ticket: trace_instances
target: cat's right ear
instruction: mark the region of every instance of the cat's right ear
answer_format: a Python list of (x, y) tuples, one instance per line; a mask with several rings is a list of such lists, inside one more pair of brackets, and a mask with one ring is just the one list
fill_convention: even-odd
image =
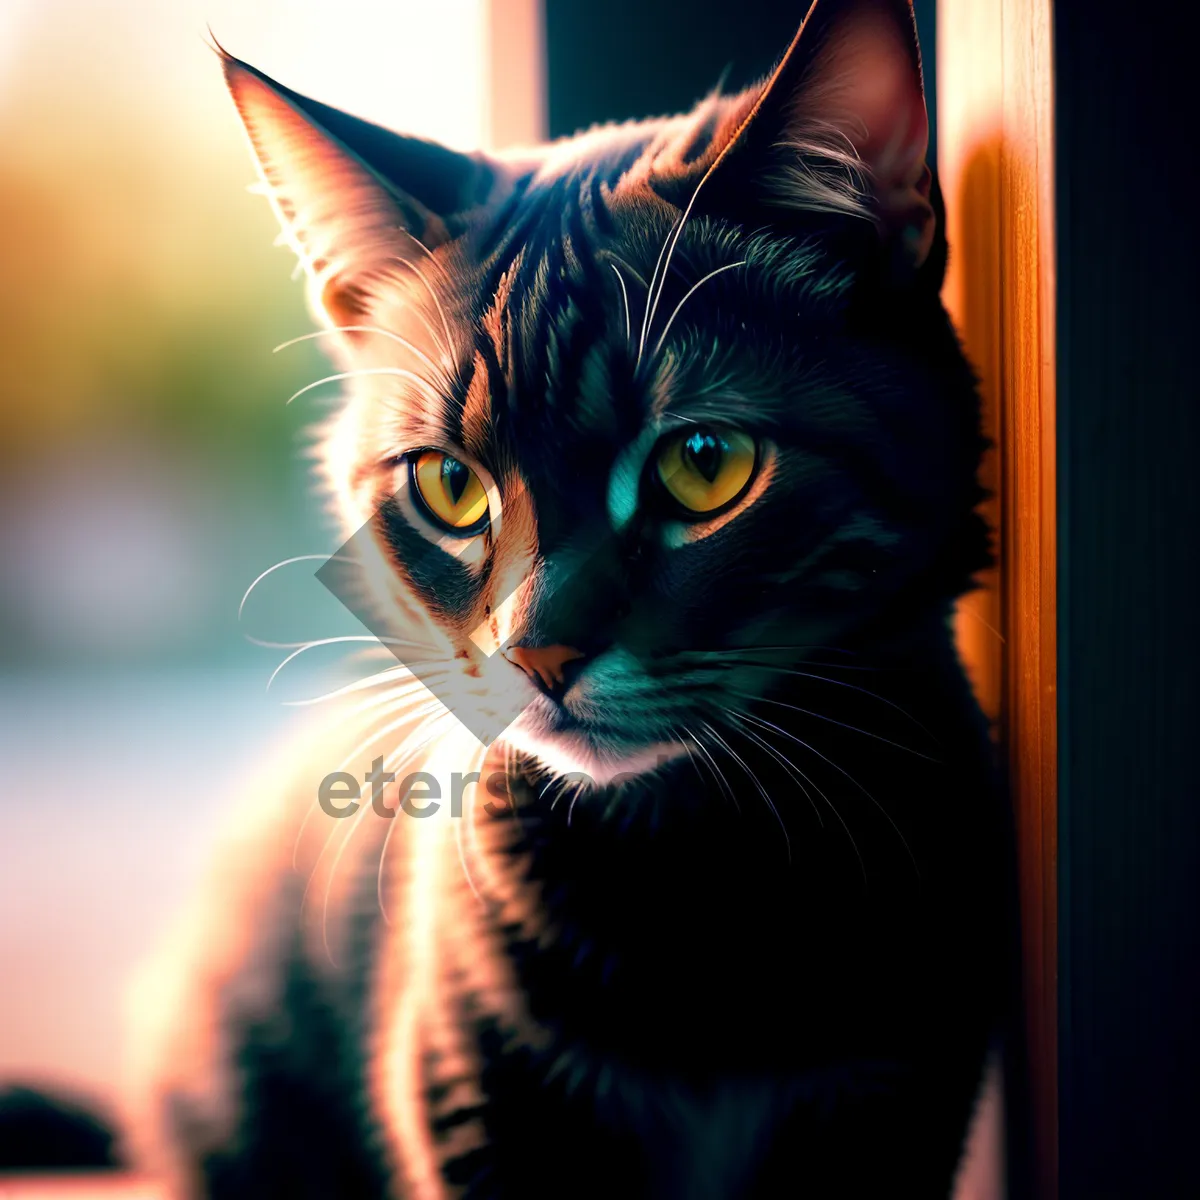
[(246, 130), (265, 189), (287, 241), (298, 256), (310, 280), (310, 295), (318, 318), (335, 327), (363, 323), (370, 305), (373, 284), (397, 259), (415, 261), (460, 236), (475, 212), (501, 199), (511, 187), (512, 173), (484, 156), (463, 154), (419, 138), (405, 137), (298, 94), (218, 47), (227, 84)]

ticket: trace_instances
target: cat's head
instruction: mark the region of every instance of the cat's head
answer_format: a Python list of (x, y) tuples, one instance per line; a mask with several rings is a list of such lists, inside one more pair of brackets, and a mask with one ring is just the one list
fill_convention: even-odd
[(943, 612), (983, 560), (975, 471), (981, 445), (973, 381), (937, 297), (945, 254), (926, 156), (928, 129), (912, 15), (906, 0), (819, 0), (769, 80), (739, 95), (712, 95), (686, 116), (600, 129), (550, 145), (500, 156), (467, 155), (385, 131), (298, 95), (227, 55), (224, 70), (278, 215), (309, 276), (311, 300), (350, 384), (325, 443), (325, 474), (348, 533), (363, 528), (375, 606), (441, 699), (493, 713), (511, 742), (558, 770), (584, 770), (595, 778), (641, 768), (684, 745), (698, 728), (751, 704), (808, 654), (848, 643), (897, 613)]

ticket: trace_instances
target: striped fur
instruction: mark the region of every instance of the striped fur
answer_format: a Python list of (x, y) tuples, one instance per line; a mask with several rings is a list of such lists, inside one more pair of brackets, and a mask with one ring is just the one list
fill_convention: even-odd
[[(925, 149), (919, 58), (905, 0), (820, 0), (770, 79), (740, 96), (711, 95), (691, 114), (606, 129), (498, 158), (459, 155), (378, 130), (291, 92), (227, 55), (224, 68), (274, 206), (308, 273), (315, 316), (326, 323), (348, 395), (324, 432), (323, 480), (348, 534), (366, 528), (362, 591), (436, 695), (510, 725), (487, 751), (389, 658), (373, 687), (346, 696), (347, 715), (309, 739), (268, 819), (221, 863), (238, 881), (200, 904), (196, 927), (144, 986), (144, 1011), (169, 1009), (140, 1128), (158, 1130), (181, 1194), (221, 1196), (704, 1197), (947, 1195), (989, 1043), (1004, 1032), (1010, 990), (1008, 833), (986, 729), (954, 653), (947, 617), (988, 556), (975, 473), (982, 448), (975, 381), (937, 296), (946, 254)], [(687, 427), (745, 429), (760, 445), (754, 481), (718, 515), (684, 522), (654, 492), (652, 454), (665, 436)], [(422, 519), (403, 481), (405, 456), (432, 446), (474, 468), (490, 497), (488, 530), (452, 540)], [(398, 777), (342, 822), (311, 814), (318, 780), (336, 767), (363, 779), (378, 755)], [(582, 652), (560, 699), (542, 695), (502, 651), (557, 644)], [(440, 782), (442, 808), (430, 816), (396, 815), (404, 776), (421, 768)], [(446, 796), (452, 773), (481, 772), (456, 814)]]

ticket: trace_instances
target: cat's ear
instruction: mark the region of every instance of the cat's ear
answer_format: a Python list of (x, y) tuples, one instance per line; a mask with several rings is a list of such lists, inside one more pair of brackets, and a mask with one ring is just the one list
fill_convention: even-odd
[(802, 25), (775, 71), (756, 92), (747, 93), (742, 117), (720, 150), (705, 189), (717, 194), (749, 196), (767, 209), (841, 212), (872, 218), (894, 254), (910, 267), (920, 267), (929, 255), (936, 236), (930, 170), (926, 160), (929, 132), (918, 43), (910, 0), (814, 0)]
[(372, 279), (397, 259), (413, 261), (460, 236), (474, 213), (501, 198), (511, 184), (511, 173), (482, 155), (462, 154), (425, 140), (402, 136), (296, 93), (219, 48), (227, 84), (244, 125), (268, 196), (288, 241), (308, 273), (316, 315), (335, 326), (353, 325), (364, 320)]

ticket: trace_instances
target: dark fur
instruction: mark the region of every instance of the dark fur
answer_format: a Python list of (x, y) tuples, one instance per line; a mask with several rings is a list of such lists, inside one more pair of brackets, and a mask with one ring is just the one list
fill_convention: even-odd
[[(780, 145), (762, 130), (785, 116), (777, 85), (748, 131), (737, 132), (756, 95), (708, 102), (707, 118), (687, 126), (656, 122), (617, 135), (558, 172), (516, 171), (501, 190), (487, 161), (425, 151), (270, 84), (289, 104), (410, 199), (399, 205), (411, 233), (457, 249), (453, 276), (441, 293), (456, 336), (451, 378), (424, 416), (493, 473), (502, 492), (521, 484), (532, 499), (542, 591), (521, 613), (521, 644), (569, 643), (590, 656), (572, 671), (576, 708), (541, 697), (529, 712), (547, 738), (568, 731), (615, 755), (707, 727), (706, 752), (574, 800), (518, 755), (519, 810), (501, 866), (537, 890), (541, 905), (530, 921), (511, 921), (485, 900), (471, 927), (482, 952), (506, 957), (544, 1041), (529, 1041), (465, 983), (454, 994), (454, 1025), (479, 1064), (478, 1103), (458, 1107), (436, 1054), (422, 1058), (434, 1144), (466, 1124), (483, 1130), (478, 1146), (441, 1156), (442, 1177), (468, 1197), (947, 1196), (990, 1045), (1005, 1030), (1011, 991), (1011, 883), (1007, 813), (988, 734), (952, 646), (951, 608), (988, 557), (975, 474), (983, 447), (975, 382), (938, 296), (946, 256), (939, 202), (934, 247), (916, 270), (893, 235), (855, 209), (853, 186), (841, 210), (780, 204), (756, 186)], [(237, 1053), (238, 1130), (218, 1143), (196, 1106), (176, 1097), (175, 1122), (210, 1196), (380, 1196), (395, 1173), (396, 1142), (369, 1098), (374, 967), (387, 942), (366, 874), (337, 924), (346, 956), (337, 971), (317, 965), (301, 939), (284, 938), (254, 1003), (218, 1002)], [(649, 481), (633, 518), (612, 529), (608, 480), (663, 399), (675, 415), (747, 429), (775, 446), (775, 473), (763, 497), (721, 529), (684, 545), (669, 544)], [(404, 585), (449, 636), (461, 639), (490, 612), (497, 548), (480, 568), (418, 552), (425, 544), (405, 514), (383, 504), (377, 529)], [(698, 199), (672, 256), (646, 355), (637, 361), (638, 324), (663, 246), (692, 195)], [(841, 12), (873, 5), (824, 1), (808, 36), (816, 56)], [(655, 354), (666, 317), (704, 273), (743, 260), (696, 291)], [(588, 667), (617, 645), (630, 650), (635, 665), (594, 677)], [(629, 187), (631, 173), (666, 145), (675, 166)], [(342, 303), (363, 303), (379, 280), (336, 280)], [(466, 419), (482, 371), (487, 381), (487, 421)], [(813, 151), (809, 167), (838, 187), (840, 164)], [(279, 911), (298, 913), (302, 885), (284, 881)], [(633, 337), (627, 339), (619, 270), (633, 309)]]

